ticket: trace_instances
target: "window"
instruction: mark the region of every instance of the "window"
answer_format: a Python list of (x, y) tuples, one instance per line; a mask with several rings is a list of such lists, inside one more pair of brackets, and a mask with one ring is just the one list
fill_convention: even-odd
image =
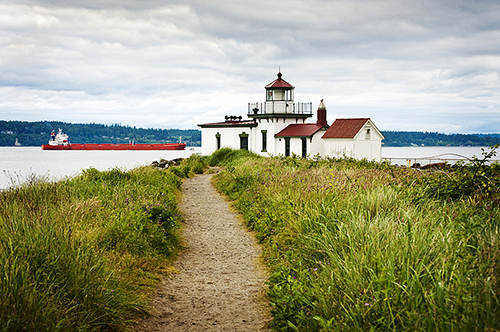
[(370, 139), (371, 137), (371, 135), (370, 128), (367, 128), (366, 131), (365, 135), (365, 139)]
[(263, 130), (261, 131), (262, 135), (262, 151), (260, 152), (267, 152), (267, 130)]
[(285, 100), (285, 90), (283, 89), (278, 89), (274, 90), (274, 100), (276, 100), (280, 101)]
[(268, 101), (272, 101), (273, 99), (273, 90), (267, 90), (267, 99)]
[(216, 148), (217, 150), (221, 148), (221, 137), (220, 133), (218, 133), (214, 136), (216, 136)]
[(244, 150), (248, 150), (248, 139), (249, 135), (244, 132), (239, 135), (240, 139), (240, 149)]

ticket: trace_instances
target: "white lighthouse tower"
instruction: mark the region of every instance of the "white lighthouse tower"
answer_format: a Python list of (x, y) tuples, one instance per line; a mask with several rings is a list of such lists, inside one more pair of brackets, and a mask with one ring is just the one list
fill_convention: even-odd
[(294, 103), (294, 91), (295, 87), (282, 78), (282, 73), (278, 71), (277, 79), (265, 86), (265, 94), (266, 92), (265, 102), (261, 103), (248, 103), (248, 117), (253, 118), (258, 125), (254, 136), (252, 144), (255, 148), (254, 151), (263, 155), (268, 154), (274, 155), (285, 152), (277, 147), (283, 145), (285, 148), (287, 141), (283, 144), (279, 144), (283, 140), (280, 138), (275, 140), (274, 135), (290, 124), (304, 123), (308, 117), (312, 117), (312, 103)]

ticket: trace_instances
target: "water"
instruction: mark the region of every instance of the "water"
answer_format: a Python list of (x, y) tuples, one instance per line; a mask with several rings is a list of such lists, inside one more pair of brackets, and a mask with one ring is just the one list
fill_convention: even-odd
[[(153, 160), (165, 159), (170, 160), (181, 157), (186, 158), (192, 154), (201, 152), (201, 148), (194, 148), (194, 150), (174, 151), (45, 151), (38, 147), (0, 147), (0, 190), (5, 189), (12, 185), (18, 185), (33, 175), (40, 176), (46, 176), (52, 180), (57, 180), (78, 175), (84, 170), (93, 167), (102, 171), (109, 170), (117, 167), (124, 170), (132, 169), (139, 166), (151, 164)], [(411, 164), (417, 162), (422, 165), (446, 160), (454, 163), (457, 159), (470, 158), (474, 155), (480, 157), (482, 156), (481, 147), (382, 147), (382, 158), (390, 160), (392, 164), (407, 165), (409, 159)], [(489, 147), (484, 149), (489, 151)]]
[(177, 158), (188, 158), (192, 153), (201, 153), (201, 148), (188, 149), (181, 151), (173, 150), (169, 151), (165, 150), (143, 151), (47, 151), (43, 150), (39, 147), (0, 147), (0, 190), (5, 189), (13, 185), (19, 185), (31, 176), (47, 177), (51, 180), (59, 180), (68, 177), (73, 177), (79, 175), (82, 171), (91, 167), (104, 171), (112, 169), (116, 167), (125, 170), (130, 170), (139, 166), (148, 165), (155, 160), (159, 161), (161, 158), (169, 160)]
[[(440, 146), (438, 147), (382, 147), (382, 158), (390, 161), (392, 164), (405, 165), (416, 163), (423, 165), (434, 163), (447, 161), (449, 163), (454, 163), (460, 160), (466, 160), (474, 157), (483, 158), (482, 149), (489, 153), (490, 147), (450, 147)], [(491, 158), (498, 161), (498, 156)]]

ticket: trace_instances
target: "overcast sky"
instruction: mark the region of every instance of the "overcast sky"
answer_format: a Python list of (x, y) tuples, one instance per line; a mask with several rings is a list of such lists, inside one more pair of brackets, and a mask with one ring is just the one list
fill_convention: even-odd
[(280, 67), (284, 79), (295, 86), (295, 102), (312, 102), (314, 111), (322, 98), (327, 108), (329, 124), (336, 118), (355, 117), (370, 117), (380, 130), (409, 130), (451, 133), (500, 133), (500, 0), (383, 0), (379, 1), (349, 0), (253, 0), (249, 1), (209, 0), (166, 1), (162, 0), (14, 0), (0, 0), (0, 119), (29, 121), (54, 120), (76, 123), (101, 123), (153, 128), (196, 128), (199, 123), (223, 121), (224, 115), (246, 115), (248, 102), (265, 102), (264, 86), (274, 80)]

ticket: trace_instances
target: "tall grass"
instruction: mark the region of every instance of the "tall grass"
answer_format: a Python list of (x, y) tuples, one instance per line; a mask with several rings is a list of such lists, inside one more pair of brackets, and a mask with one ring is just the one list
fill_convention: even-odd
[(138, 317), (149, 311), (147, 296), (154, 288), (158, 279), (155, 273), (162, 269), (167, 269), (181, 246), (178, 230), (181, 219), (176, 203), (176, 193), (179, 189), (182, 179), (170, 171), (159, 171), (145, 166), (126, 173), (118, 169), (102, 172), (89, 168), (81, 176), (55, 183), (35, 179), (22, 186), (0, 192), (0, 331), (85, 331), (124, 330)]
[[(365, 161), (343, 160), (306, 160), (276, 157), (272, 158), (247, 158), (232, 161), (232, 166), (215, 177), (218, 189), (231, 197), (263, 245), (266, 259), (272, 271), (268, 284), (273, 316), (272, 328), (281, 331), (491, 331), (500, 329), (500, 253), (498, 192), (492, 186), (500, 174), (492, 167), (484, 181), (494, 181), (484, 187), (486, 191), (470, 190), (460, 192), (451, 189), (459, 177), (470, 178), (471, 168), (447, 174), (435, 173), (426, 174)], [(436, 190), (444, 187), (440, 194), (436, 196)]]

